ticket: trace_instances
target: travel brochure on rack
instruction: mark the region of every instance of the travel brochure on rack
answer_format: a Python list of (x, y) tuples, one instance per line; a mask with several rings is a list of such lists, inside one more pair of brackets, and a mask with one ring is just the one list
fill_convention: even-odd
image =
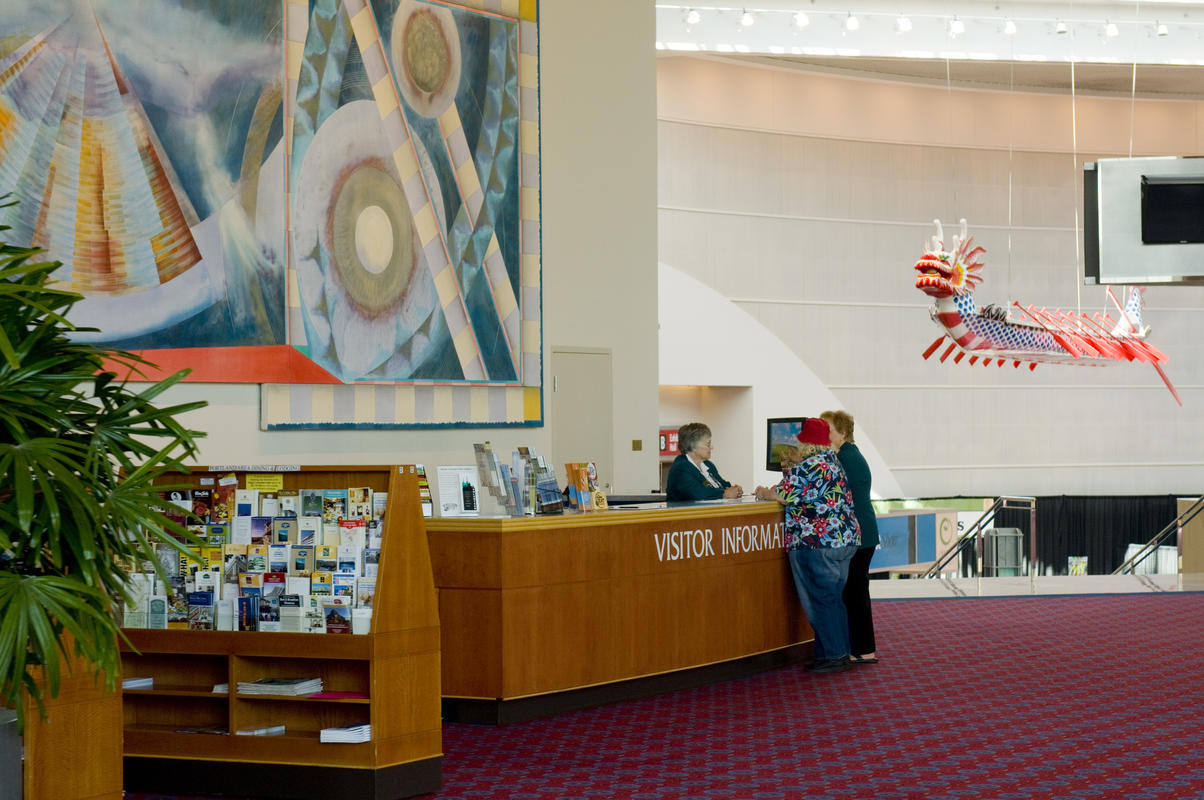
[(441, 517), (476, 516), (495, 505), (500, 513), (510, 516), (562, 513), (565, 502), (553, 470), (546, 460), (527, 447), (520, 447), (513, 451), (508, 463), (504, 462), (488, 442), (474, 444), (474, 465), (437, 467), (438, 509)]
[[(149, 565), (129, 575), (128, 590), (122, 609), (122, 626), (130, 628), (366, 634), (370, 632), (388, 493), (364, 486), (285, 489), (280, 468), (275, 472), (224, 466), (210, 469), (215, 475), (198, 477), (199, 485), (189, 489), (174, 488), (163, 493), (163, 513), (190, 530), (201, 542), (194, 557), (166, 544), (156, 546), (158, 570)], [(430, 488), (421, 465), (417, 467), (420, 500), (425, 516), (432, 515)]]

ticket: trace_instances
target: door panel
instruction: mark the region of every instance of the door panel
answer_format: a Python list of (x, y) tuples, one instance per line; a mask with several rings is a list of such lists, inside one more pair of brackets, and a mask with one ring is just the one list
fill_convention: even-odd
[(609, 351), (598, 351), (554, 348), (551, 353), (551, 373), (552, 461), (559, 483), (563, 486), (566, 480), (564, 463), (592, 461), (597, 464), (600, 487), (609, 493), (613, 482), (612, 388), (611, 355)]

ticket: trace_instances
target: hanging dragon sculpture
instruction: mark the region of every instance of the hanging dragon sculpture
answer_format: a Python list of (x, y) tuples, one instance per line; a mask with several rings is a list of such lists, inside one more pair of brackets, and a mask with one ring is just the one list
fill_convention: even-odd
[(964, 218), (950, 250), (946, 250), (940, 220), (934, 221), (938, 233), (927, 242), (924, 254), (915, 264), (916, 288), (935, 299), (929, 315), (945, 332), (922, 353), (925, 360), (932, 356), (948, 338), (949, 344), (939, 358), (942, 363), (957, 351), (952, 360), (959, 364), (967, 355), (970, 366), (982, 361), (985, 366), (1011, 364), (1016, 368), (1025, 363), (1031, 371), (1040, 363), (1098, 366), (1135, 361), (1151, 364), (1180, 406), (1182, 401), (1161, 366), (1168, 357), (1145, 341), (1150, 328), (1142, 324), (1143, 287), (1132, 287), (1123, 308), (1109, 287), (1106, 293), (1118, 309), (1120, 320), (1115, 322), (1108, 314), (1093, 314), (1012, 304), (1016, 314), (1009, 309), (991, 305), (979, 309), (972, 294), (982, 279), (984, 248), (974, 245)]

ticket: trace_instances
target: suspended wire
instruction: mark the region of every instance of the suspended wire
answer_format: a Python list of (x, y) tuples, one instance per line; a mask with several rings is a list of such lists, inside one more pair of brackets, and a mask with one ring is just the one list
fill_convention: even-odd
[[(1130, 123), (1128, 157), (1133, 159), (1134, 153), (1135, 103), (1137, 70), (1138, 65), (1136, 36), (1134, 37), (1133, 46), (1133, 58), (1131, 76), (1130, 99)], [(1135, 0), (1134, 7), (1134, 30), (1138, 28), (1139, 18), (1140, 0)], [(1106, 313), (1107, 310), (1106, 302), (1107, 294), (1100, 300)], [(1129, 290), (1126, 285), (1123, 295), (1127, 296)]]
[[(1138, 65), (1136, 36), (1133, 40), (1133, 57), (1131, 77), (1130, 100), (1130, 121), (1128, 157), (1133, 159), (1134, 153), (1135, 100), (1137, 71)], [(1134, 4), (1134, 29), (1138, 31), (1140, 0), (1136, 0)]]
[(1131, 91), (1130, 104), (1130, 121), (1129, 140), (1128, 157), (1133, 159), (1134, 149), (1134, 131), (1135, 109), (1135, 93), (1137, 70), (1136, 59), (1132, 65)]
[[(955, 149), (953, 139), (953, 125), (954, 119), (953, 108), (954, 104), (953, 100), (951, 80), (950, 58), (946, 55), (945, 62), (948, 116), (947, 133), (947, 138), (950, 160), (950, 185), (955, 185), (953, 177), (956, 173)], [(950, 243), (942, 243), (942, 248), (948, 248)], [(958, 215), (954, 214), (954, 221), (958, 220)]]
[(1080, 186), (1081, 182), (1079, 176), (1080, 170), (1077, 145), (1077, 105), (1075, 74), (1075, 54), (1072, 42), (1070, 62), (1070, 70), (1072, 141), (1072, 172), (1075, 201), (1074, 206), (1074, 225), (1075, 259), (1074, 263), (1076, 295), (1076, 309), (1081, 315), (1082, 311), (1082, 282), (1079, 277), (1083, 271), (1081, 255), (1080, 228)]
[(1012, 108), (1012, 112), (1009, 116), (1008, 177), (1007, 210), (1007, 268), (1005, 288), (1005, 307), (1010, 307), (1013, 297), (1011, 290), (1011, 285), (1013, 258), (1013, 206), (1014, 146), (1015, 103), (1014, 68), (1015, 64), (1014, 58), (1009, 60), (1009, 98)]

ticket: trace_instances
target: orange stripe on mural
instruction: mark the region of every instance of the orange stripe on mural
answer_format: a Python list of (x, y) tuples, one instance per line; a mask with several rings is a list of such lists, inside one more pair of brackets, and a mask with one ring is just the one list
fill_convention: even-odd
[[(183, 369), (193, 370), (185, 382), (341, 384), (340, 380), (292, 347), (285, 345), (215, 348), (187, 348), (134, 351), (158, 367), (155, 369), (143, 367), (140, 374), (129, 375), (129, 380), (146, 381), (159, 380)], [(106, 367), (125, 377), (128, 371), (111, 362), (106, 362)]]

